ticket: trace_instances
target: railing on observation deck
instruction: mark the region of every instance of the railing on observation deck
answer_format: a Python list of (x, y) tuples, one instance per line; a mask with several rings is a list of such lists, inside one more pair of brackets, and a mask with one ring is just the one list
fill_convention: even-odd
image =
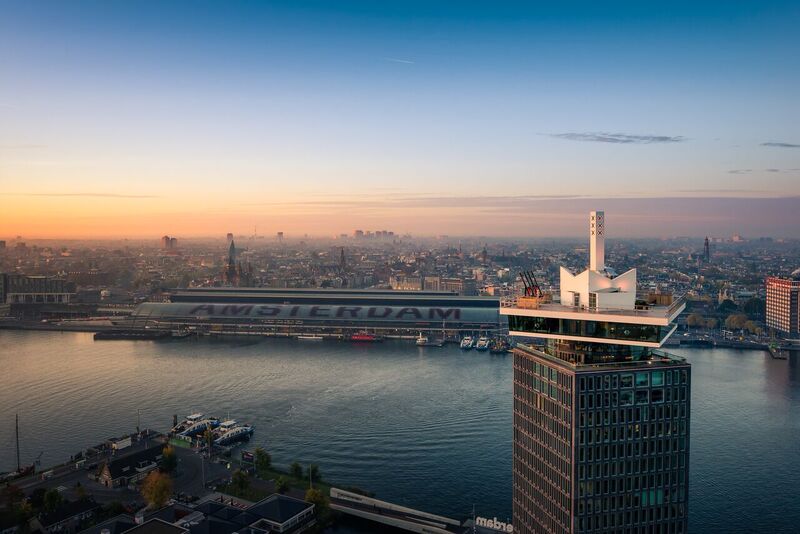
[(518, 296), (501, 298), (500, 303), (501, 308), (506, 308), (513, 307), (525, 309), (546, 309), (550, 306), (552, 310), (557, 311), (556, 307), (565, 311), (600, 314), (610, 314), (644, 316), (656, 316), (670, 317), (682, 306), (686, 304), (686, 296), (682, 294), (679, 298), (674, 298), (672, 303), (668, 305), (638, 305), (633, 309), (610, 308), (575, 306), (571, 306), (560, 303), (554, 303), (535, 297)]

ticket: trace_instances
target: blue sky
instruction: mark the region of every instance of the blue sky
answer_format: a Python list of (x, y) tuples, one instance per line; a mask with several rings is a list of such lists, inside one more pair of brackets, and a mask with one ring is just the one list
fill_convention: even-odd
[[(102, 219), (112, 234), (182, 233), (208, 234), (253, 227), (315, 233), (348, 231), (355, 227), (390, 227), (403, 232), (504, 235), (511, 231), (541, 235), (570, 233), (572, 227), (535, 220), (533, 213), (553, 213), (552, 197), (603, 199), (629, 198), (616, 208), (631, 218), (639, 198), (664, 198), (668, 208), (684, 197), (704, 198), (699, 213), (687, 213), (674, 233), (689, 234), (713, 212), (721, 222), (710, 230), (789, 234), (800, 220), (772, 221), (772, 198), (800, 196), (800, 37), (800, 5), (796, 2), (655, 3), (335, 2), (74, 2), (0, 2), (0, 183), (17, 208), (0, 217), (0, 232), (46, 235), (62, 232), (89, 235)], [(764, 211), (739, 222), (722, 196), (750, 199)], [(627, 233), (661, 235), (663, 222), (641, 220)], [(530, 197), (526, 216), (508, 208), (508, 196)]]

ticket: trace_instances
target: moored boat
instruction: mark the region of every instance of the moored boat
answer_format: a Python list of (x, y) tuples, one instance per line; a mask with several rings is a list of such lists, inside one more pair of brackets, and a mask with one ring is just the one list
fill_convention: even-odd
[(463, 337), (460, 343), (460, 348), (465, 350), (472, 349), (474, 345), (474, 341), (472, 337), (473, 336), (467, 336)]
[(475, 346), (476, 350), (480, 351), (484, 351), (488, 350), (489, 346), (489, 338), (483, 336), (478, 339), (478, 340)]

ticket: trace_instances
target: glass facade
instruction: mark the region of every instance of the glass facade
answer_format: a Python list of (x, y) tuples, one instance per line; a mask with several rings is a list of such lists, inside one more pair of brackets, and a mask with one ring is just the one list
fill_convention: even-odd
[(513, 332), (524, 332), (534, 334), (542, 334), (572, 336), (577, 336), (588, 338), (656, 343), (661, 343), (671, 331), (672, 327), (600, 321), (591, 321), (542, 317), (536, 317), (508, 315), (509, 330)]
[(514, 350), (514, 531), (522, 533), (620, 532), (625, 533), (681, 533), (686, 531), (688, 502), (689, 414), (690, 366), (677, 360), (670, 364), (637, 363), (621, 365), (611, 364), (605, 369), (567, 362), (550, 354), (525, 348)]

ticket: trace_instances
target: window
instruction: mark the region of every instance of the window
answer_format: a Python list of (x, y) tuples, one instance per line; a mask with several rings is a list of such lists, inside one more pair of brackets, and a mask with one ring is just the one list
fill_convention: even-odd
[(664, 399), (664, 390), (662, 389), (653, 389), (651, 392), (651, 402), (656, 403), (662, 403)]
[(620, 378), (621, 382), (621, 386), (619, 387), (625, 388), (629, 388), (633, 387), (633, 375), (631, 374), (623, 374)]
[(654, 386), (662, 386), (664, 382), (664, 372), (662, 371), (656, 371), (651, 373), (651, 385)]
[(633, 392), (631, 391), (621, 391), (620, 394), (619, 401), (620, 405), (632, 405), (633, 403)]
[(636, 404), (644, 404), (648, 403), (649, 399), (649, 391), (645, 389), (646, 390), (637, 390), (636, 393)]
[(636, 387), (645, 387), (649, 385), (649, 373), (645, 372), (636, 372)]

